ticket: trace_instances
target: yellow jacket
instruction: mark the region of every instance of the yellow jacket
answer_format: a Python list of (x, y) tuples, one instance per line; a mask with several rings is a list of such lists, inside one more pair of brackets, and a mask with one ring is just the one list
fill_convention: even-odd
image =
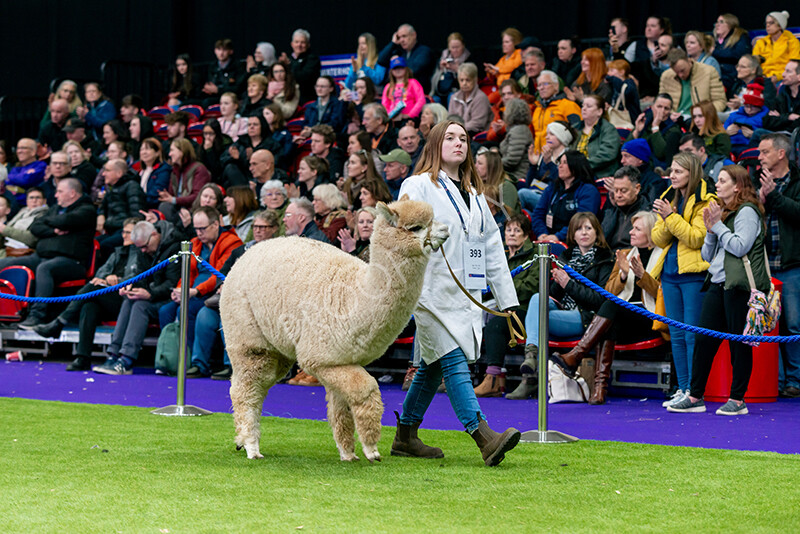
[(773, 42), (769, 35), (763, 37), (756, 42), (752, 54), (758, 56), (762, 56), (766, 60), (762, 64), (762, 69), (765, 76), (769, 77), (776, 76), (778, 80), (781, 80), (784, 69), (789, 60), (800, 58), (800, 42), (789, 30), (784, 30), (778, 40)]
[(580, 106), (574, 102), (561, 95), (557, 95), (556, 99), (551, 101), (546, 108), (542, 104), (541, 100), (537, 99), (532, 115), (532, 124), (535, 138), (534, 142), (536, 153), (540, 152), (545, 143), (546, 129), (549, 124), (556, 121), (564, 121), (570, 123), (582, 120)]
[[(672, 213), (665, 219), (659, 217), (652, 231), (652, 242), (663, 250), (658, 262), (651, 273), (652, 277), (658, 279), (661, 273), (668, 251), (676, 239), (678, 244), (677, 254), (678, 270), (679, 274), (705, 272), (710, 264), (701, 258), (701, 250), (706, 234), (706, 228), (703, 218), (703, 212), (709, 201), (716, 198), (715, 194), (707, 192), (707, 181), (702, 180), (694, 194), (687, 198), (682, 214)], [(672, 202), (676, 191), (670, 186), (659, 198)]]
[[(715, 68), (692, 60), (692, 65), (690, 77), (691, 99), (693, 105), (701, 101), (708, 100), (712, 102), (718, 112), (725, 110), (727, 103), (724, 87)], [(676, 110), (681, 100), (682, 84), (674, 69), (670, 68), (662, 73), (660, 80), (659, 93), (669, 93), (673, 100), (673, 111)]]

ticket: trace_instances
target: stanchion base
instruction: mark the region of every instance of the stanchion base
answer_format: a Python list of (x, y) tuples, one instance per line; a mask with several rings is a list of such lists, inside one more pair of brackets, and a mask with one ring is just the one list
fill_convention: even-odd
[(531, 430), (522, 433), (520, 441), (527, 443), (568, 443), (578, 441), (580, 439), (558, 431), (550, 430), (545, 431)]
[(151, 411), (151, 414), (166, 416), (196, 416), (211, 415), (213, 412), (191, 405), (171, 405)]

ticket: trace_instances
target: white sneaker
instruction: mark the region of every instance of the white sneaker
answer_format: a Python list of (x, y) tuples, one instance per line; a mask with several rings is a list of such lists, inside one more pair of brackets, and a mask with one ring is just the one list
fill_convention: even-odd
[(680, 389), (678, 389), (671, 398), (668, 399), (662, 403), (662, 407), (667, 407), (672, 404), (678, 401), (684, 396), (684, 392)]

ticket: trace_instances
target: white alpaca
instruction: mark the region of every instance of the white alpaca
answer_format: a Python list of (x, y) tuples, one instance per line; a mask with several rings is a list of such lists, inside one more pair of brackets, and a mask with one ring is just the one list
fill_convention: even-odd
[(272, 385), (285, 375), (295, 361), (325, 386), (329, 421), (342, 460), (356, 460), (354, 432), (358, 432), (364, 454), (371, 461), (381, 459), (376, 446), (380, 436), (383, 406), (376, 380), (362, 368), (382, 355), (406, 325), (418, 301), (430, 252), (436, 250), (449, 237), (446, 226), (433, 220), (433, 210), (427, 203), (402, 199), (390, 205), (379, 204), (370, 246), (370, 264), (327, 244), (298, 237), (280, 238), (260, 243), (248, 251), (232, 268), (223, 286), (220, 308), (227, 349), (233, 370), (230, 393), (233, 405), (237, 448), (245, 447), (249, 459), (259, 458), (260, 420), (264, 398)]

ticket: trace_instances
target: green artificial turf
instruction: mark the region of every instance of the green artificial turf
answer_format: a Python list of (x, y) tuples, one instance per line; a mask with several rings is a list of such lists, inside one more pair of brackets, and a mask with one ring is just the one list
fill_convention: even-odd
[(179, 418), (154, 416), (142, 408), (75, 404), (0, 398), (0, 532), (168, 532), (172, 533), (231, 532), (539, 532), (774, 532), (795, 529), (800, 515), (797, 504), (800, 456), (588, 441), (562, 445), (520, 444), (498, 468), (484, 468), (478, 449), (465, 433), (453, 431), (419, 431), (426, 443), (442, 447), (446, 456), (442, 461), (398, 458), (389, 455), (394, 428), (385, 428), (379, 447), (384, 462), (341, 463), (328, 426), (325, 422), (264, 418), (261, 446), (265, 459), (252, 462), (234, 448), (231, 415)]

